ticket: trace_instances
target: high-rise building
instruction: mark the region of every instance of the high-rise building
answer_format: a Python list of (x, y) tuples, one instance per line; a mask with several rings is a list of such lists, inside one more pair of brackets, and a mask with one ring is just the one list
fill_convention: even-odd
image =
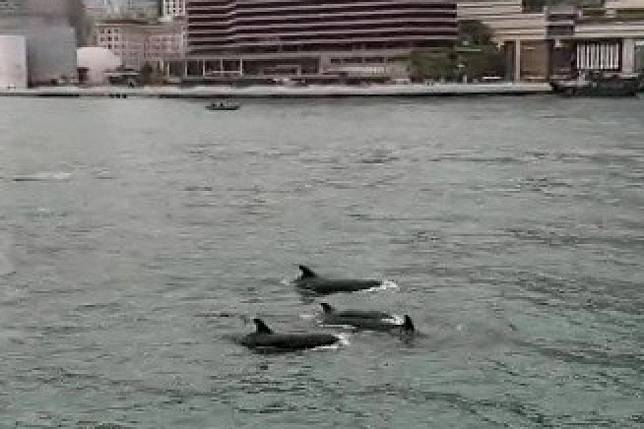
[[(342, 73), (392, 74), (403, 63), (401, 59), (409, 55), (412, 50), (450, 46), (457, 40), (456, 5), (454, 0), (261, 0), (248, 1), (238, 0), (187, 0), (188, 40), (188, 54), (192, 60), (202, 61), (203, 74), (229, 73), (228, 67), (221, 63), (217, 70), (217, 61), (235, 59), (239, 65), (237, 72), (241, 75), (321, 75), (333, 72)], [(214, 64), (212, 71), (209, 64)]]

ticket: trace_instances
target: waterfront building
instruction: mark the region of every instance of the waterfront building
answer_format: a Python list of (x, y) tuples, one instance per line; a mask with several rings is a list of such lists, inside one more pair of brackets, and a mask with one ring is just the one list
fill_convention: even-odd
[(549, 55), (548, 28), (544, 12), (524, 12), (521, 0), (468, 0), (458, 2), (458, 21), (465, 21), (475, 20), (486, 24), (493, 32), (493, 39), (505, 53), (507, 68), (507, 77), (513, 80), (542, 81), (549, 78), (548, 59)]
[(618, 71), (624, 73), (644, 73), (644, 0), (607, 0), (604, 9), (594, 10), (581, 10), (576, 20), (573, 38), (570, 47), (576, 68), (581, 71)]
[(412, 51), (452, 46), (457, 39), (456, 6), (454, 0), (282, 0), (278, 2), (269, 0), (246, 1), (236, 0), (187, 0), (188, 48), (187, 78), (207, 81), (241, 76), (271, 78), (288, 76), (312, 79), (337, 78), (342, 76), (385, 77), (408, 76), (407, 59)]
[(619, 73), (643, 72), (644, 68), (644, 0), (607, 0), (603, 7), (550, 6), (535, 12), (527, 12), (523, 9), (521, 0), (468, 0), (458, 2), (458, 21), (479, 20), (493, 29), (494, 39), (505, 52), (509, 78), (516, 80), (546, 80), (553, 77), (572, 77), (588, 71), (599, 71)]
[(119, 58), (123, 66), (139, 70), (146, 64), (163, 69), (168, 61), (178, 61), (184, 57), (185, 23), (180, 20), (169, 22), (152, 22), (136, 19), (107, 19), (96, 24), (96, 33), (97, 45), (110, 50)]

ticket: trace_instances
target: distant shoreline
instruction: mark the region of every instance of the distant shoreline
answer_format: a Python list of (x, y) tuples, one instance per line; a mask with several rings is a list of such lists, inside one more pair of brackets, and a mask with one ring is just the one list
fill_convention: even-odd
[(197, 86), (188, 88), (172, 86), (157, 86), (130, 88), (113, 86), (95, 87), (41, 87), (25, 89), (0, 89), (0, 96), (33, 97), (110, 97), (114, 98), (137, 97), (168, 98), (308, 98), (331, 97), (408, 97), (451, 96), (510, 95), (530, 95), (551, 93), (551, 87), (546, 83), (482, 83), (478, 84), (446, 83), (430, 85), (421, 84), (353, 86), (329, 85), (295, 87), (287, 86), (257, 86), (241, 87), (219, 86)]

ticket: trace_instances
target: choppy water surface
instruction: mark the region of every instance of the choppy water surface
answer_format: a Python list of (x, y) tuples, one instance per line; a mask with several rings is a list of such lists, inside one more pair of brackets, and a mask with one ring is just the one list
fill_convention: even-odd
[[(239, 112), (207, 112), (203, 102), (143, 99), (0, 99), (0, 427), (159, 428), (249, 428), (354, 427), (358, 428), (639, 427), (644, 424), (644, 101), (638, 100), (531, 98), (511, 98), (278, 101), (247, 101)], [(239, 316), (260, 316), (277, 331), (317, 330), (318, 300), (304, 300), (287, 281), (297, 275), (296, 263), (306, 263), (323, 274), (394, 279), (399, 288), (327, 298), (336, 307), (371, 308), (410, 314), (425, 336), (407, 344), (386, 334), (353, 333), (341, 349), (274, 355), (254, 354), (229, 339), (254, 329)]]

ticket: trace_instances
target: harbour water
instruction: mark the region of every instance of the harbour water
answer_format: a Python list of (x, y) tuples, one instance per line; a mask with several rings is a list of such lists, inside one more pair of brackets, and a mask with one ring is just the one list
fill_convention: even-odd
[[(237, 112), (208, 112), (201, 100), (0, 98), (0, 428), (332, 428), (641, 427), (644, 423), (644, 101), (636, 99), (565, 99), (536, 96), (456, 99), (397, 99), (247, 100)], [(328, 275), (390, 279), (399, 287), (325, 298), (339, 308), (370, 308), (410, 314), (422, 335), (409, 343), (387, 334), (324, 329), (315, 323), (319, 300), (302, 298), (290, 283), (300, 262)], [(231, 339), (254, 329), (246, 320), (259, 315), (276, 331), (323, 331), (347, 334), (348, 343), (337, 349), (268, 355), (249, 352)]]

